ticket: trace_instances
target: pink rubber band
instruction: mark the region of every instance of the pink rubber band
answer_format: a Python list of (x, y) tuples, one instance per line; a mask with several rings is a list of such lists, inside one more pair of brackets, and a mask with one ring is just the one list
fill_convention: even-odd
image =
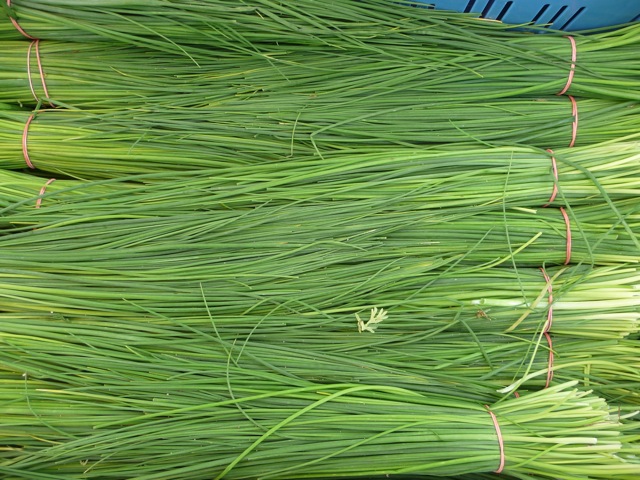
[(553, 350), (552, 339), (548, 332), (544, 332), (544, 335), (547, 340), (549, 348), (548, 366), (546, 383), (544, 388), (548, 388), (553, 378), (554, 374), (553, 370), (554, 360), (554, 355)]
[(547, 285), (548, 297), (549, 310), (548, 308), (547, 320), (543, 329), (543, 333), (548, 333), (551, 329), (553, 321), (553, 309), (552, 305), (554, 300), (553, 295), (552, 283), (550, 278), (543, 267), (539, 270), (541, 270)]
[(31, 66), (31, 55), (32, 47), (39, 41), (35, 40), (30, 43), (27, 52), (27, 69), (29, 86), (32, 94), (37, 103), (39, 101), (33, 83), (32, 79)]
[(553, 378), (553, 373), (554, 355), (551, 335), (549, 333), (551, 329), (553, 321), (553, 295), (552, 282), (545, 269), (541, 268), (541, 270), (547, 285), (549, 307), (547, 317), (543, 331), (543, 334), (547, 341), (549, 348), (547, 375), (546, 383), (544, 388), (548, 388)]
[[(562, 214), (565, 221), (566, 227), (567, 242), (566, 243), (566, 258), (564, 264), (567, 265), (570, 263), (572, 252), (572, 236), (569, 216), (564, 208), (560, 207), (559, 209)], [(554, 177), (554, 185), (552, 194), (547, 204), (543, 205), (543, 208), (549, 206), (556, 198), (558, 191), (558, 184), (559, 178), (558, 173), (557, 162), (554, 156), (553, 150), (547, 148), (547, 150), (551, 155), (552, 168)]]
[(572, 83), (574, 77), (576, 65), (577, 57), (577, 48), (575, 40), (573, 36), (567, 36), (567, 37), (571, 43), (572, 48), (571, 61), (571, 66), (566, 85), (557, 95), (562, 95), (566, 93), (569, 89)]
[[(40, 54), (39, 49), (39, 40), (35, 40), (30, 43), (28, 48), (27, 55), (27, 69), (29, 85), (32, 94), (36, 102), (40, 100), (36, 94), (35, 89), (32, 78), (31, 65), (31, 55), (32, 49), (35, 45), (36, 58), (41, 82), (44, 93), (46, 98), (49, 99), (49, 94), (46, 82)], [(49, 104), (50, 106), (56, 108), (50, 101)]]
[(567, 237), (566, 248), (566, 259), (564, 263), (565, 265), (569, 264), (571, 260), (572, 250), (572, 237), (570, 221), (569, 217), (567, 213), (563, 207), (560, 207), (560, 211), (564, 218), (566, 226), (566, 233)]
[(39, 193), (39, 198), (37, 199), (35, 208), (37, 209), (40, 208), (42, 201), (42, 196), (45, 194), (47, 186), (54, 182), (56, 180), (55, 178), (51, 178), (44, 184)]
[(573, 96), (569, 95), (568, 96), (572, 104), (572, 115), (573, 119), (572, 126), (572, 137), (571, 141), (569, 145), (570, 148), (574, 146), (577, 138), (578, 126), (578, 107), (577, 102)]
[[(49, 99), (49, 94), (46, 83), (45, 76), (43, 69), (40, 55), (39, 50), (39, 40), (35, 40), (36, 53), (36, 57), (40, 76), (43, 90), (46, 98)], [(49, 101), (50, 106), (53, 107), (55, 106)]]
[(24, 158), (27, 165), (30, 169), (35, 169), (35, 167), (31, 161), (28, 152), (28, 130), (30, 125), (34, 118), (34, 114), (31, 114), (27, 120), (23, 131), (22, 142), (22, 149)]
[[(19, 24), (15, 18), (11, 17), (9, 17), (14, 27), (24, 36), (29, 39), (34, 40), (35, 40), (35, 37), (33, 37), (24, 31)], [(11, 8), (11, 0), (7, 0), (7, 6)]]
[(551, 155), (552, 170), (554, 178), (554, 183), (552, 193), (550, 198), (547, 204), (543, 205), (543, 208), (549, 206), (555, 199), (558, 193), (558, 185), (559, 177), (558, 173), (557, 162), (554, 155), (554, 151), (550, 149), (546, 149)]
[(490, 409), (489, 405), (485, 405), (486, 408), (492, 419), (496, 432), (498, 440), (500, 452), (500, 463), (498, 469), (493, 472), (495, 473), (500, 474), (504, 469), (505, 463), (504, 442), (500, 427), (497, 419), (494, 413)]

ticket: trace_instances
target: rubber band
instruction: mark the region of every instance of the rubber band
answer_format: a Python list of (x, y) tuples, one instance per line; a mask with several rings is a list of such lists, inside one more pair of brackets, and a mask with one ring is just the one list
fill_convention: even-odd
[(39, 102), (33, 83), (32, 79), (31, 66), (31, 55), (32, 47), (36, 44), (37, 46), (37, 40), (30, 43), (27, 52), (27, 69), (28, 79), (30, 90), (35, 100)]
[(547, 341), (549, 348), (549, 352), (547, 372), (547, 377), (544, 389), (545, 388), (548, 388), (553, 378), (554, 374), (553, 369), (555, 355), (554, 357), (552, 338), (548, 332), (544, 332), (544, 335)]
[(504, 442), (500, 427), (497, 418), (488, 405), (484, 405), (490, 415), (492, 419), (496, 431), (500, 452), (500, 463), (498, 469), (493, 472), (498, 474), (504, 470), (505, 463)]
[(553, 321), (553, 293), (552, 282), (545, 269), (541, 267), (541, 271), (544, 277), (545, 281), (547, 285), (549, 310), (548, 308), (547, 320), (543, 329), (543, 333), (548, 333), (551, 329)]
[(571, 62), (571, 66), (566, 85), (557, 95), (562, 95), (566, 93), (569, 89), (572, 83), (574, 77), (576, 65), (577, 57), (577, 48), (575, 40), (573, 36), (567, 36), (570, 42), (572, 47)]
[[(10, 16), (10, 20), (15, 28), (25, 37), (32, 40), (35, 40), (35, 37), (33, 37), (24, 31), (19, 24), (16, 19)], [(11, 7), (11, 0), (7, 0), (7, 3), (6, 1), (8, 7)]]
[(569, 147), (570, 148), (574, 146), (577, 138), (578, 124), (578, 106), (577, 102), (573, 96), (569, 95), (568, 96), (572, 104), (572, 115), (573, 119), (572, 126), (572, 137), (570, 142)]
[[(50, 99), (45, 79), (45, 75), (43, 69), (39, 49), (39, 40), (35, 40), (36, 54), (37, 63), (39, 71), (42, 86), (44, 94), (46, 99)], [(50, 106), (53, 107), (55, 106), (49, 101)]]
[(43, 185), (39, 193), (39, 196), (37, 200), (36, 199), (36, 204), (35, 208), (37, 209), (41, 207), (42, 200), (42, 196), (45, 194), (47, 186), (54, 182), (56, 180), (55, 178), (51, 178)]
[(28, 133), (29, 127), (35, 116), (36, 115), (32, 113), (27, 120), (23, 131), (22, 142), (22, 149), (24, 158), (27, 165), (30, 169), (35, 169), (35, 167), (31, 161), (28, 152)]
[(550, 149), (546, 149), (551, 155), (552, 170), (554, 178), (554, 183), (552, 193), (547, 203), (542, 208), (549, 206), (555, 199), (558, 193), (558, 184), (559, 178), (558, 171), (557, 162), (554, 155), (554, 151)]
[[(40, 79), (42, 86), (44, 92), (45, 98), (49, 99), (49, 94), (46, 82), (40, 54), (39, 49), (39, 40), (35, 40), (30, 43), (27, 52), (27, 67), (28, 79), (30, 90), (34, 98), (37, 102), (40, 101), (36, 93), (32, 78), (31, 63), (31, 53), (34, 46), (35, 46), (36, 57)], [(50, 106), (56, 108), (50, 101), (49, 104)]]
[(567, 238), (566, 245), (566, 259), (563, 265), (567, 265), (571, 262), (572, 248), (572, 237), (570, 221), (569, 217), (566, 211), (563, 207), (560, 207), (560, 211), (562, 214), (565, 221), (566, 227), (566, 234)]
[(553, 293), (552, 282), (544, 267), (540, 269), (547, 285), (548, 297), (548, 302), (549, 306), (546, 321), (543, 330), (543, 334), (547, 341), (549, 348), (549, 352), (546, 383), (544, 388), (548, 388), (553, 378), (554, 353), (551, 335), (549, 333), (551, 329), (553, 321)]
[[(564, 208), (560, 207), (559, 209), (565, 221), (566, 227), (566, 234), (567, 238), (566, 245), (566, 257), (564, 265), (568, 265), (570, 263), (572, 252), (572, 236), (569, 216)], [(555, 199), (559, 191), (558, 186), (559, 178), (557, 164), (553, 150), (547, 149), (551, 156), (552, 169), (554, 177), (554, 185), (550, 199), (543, 207), (548, 207)]]

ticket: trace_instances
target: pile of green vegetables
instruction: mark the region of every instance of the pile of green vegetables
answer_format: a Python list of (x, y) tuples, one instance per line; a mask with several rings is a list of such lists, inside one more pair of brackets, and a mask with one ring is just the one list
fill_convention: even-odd
[(0, 476), (9, 480), (98, 479), (434, 479), (634, 480), (640, 476), (640, 182), (640, 24), (575, 35), (504, 23), (387, 0), (286, 1), (168, 0), (77, 2), (66, 0), (10, 0), (0, 9), (0, 220)]

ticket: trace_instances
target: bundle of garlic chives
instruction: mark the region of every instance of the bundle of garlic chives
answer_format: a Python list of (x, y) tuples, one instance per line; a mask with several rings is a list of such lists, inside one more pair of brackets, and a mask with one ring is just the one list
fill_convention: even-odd
[[(237, 341), (238, 335), (229, 331), (219, 336), (202, 325), (181, 318), (163, 322), (141, 317), (108, 321), (89, 317), (68, 318), (60, 316), (24, 314), (20, 315), (3, 314), (1, 331), (6, 340), (0, 352), (0, 362), (3, 366), (3, 375), (20, 368), (29, 373), (30, 379), (41, 378), (54, 383), (65, 383), (74, 388), (82, 386), (74, 379), (66, 376), (65, 372), (73, 370), (72, 364), (83, 358), (82, 366), (94, 370), (99, 369), (99, 362), (109, 359), (108, 363), (126, 368), (122, 360), (128, 354), (149, 347), (160, 356), (165, 357), (172, 351), (177, 355), (174, 360), (187, 356), (210, 365), (212, 370), (226, 370), (231, 363), (239, 369), (257, 371), (256, 384), (273, 376), (284, 375), (291, 386), (300, 386), (306, 382), (339, 383), (348, 375), (348, 382), (368, 383), (374, 381), (388, 386), (399, 385), (425, 393), (439, 393), (456, 394), (462, 399), (491, 403), (501, 396), (495, 391), (499, 384), (467, 378), (462, 381), (418, 368), (403, 370), (384, 358), (369, 359), (364, 355), (347, 359), (347, 355), (323, 353), (319, 348), (302, 349), (273, 341), (270, 345), (258, 342), (240, 345)], [(225, 374), (220, 374), (200, 392), (207, 396), (225, 394), (228, 388)], [(52, 346), (61, 346), (67, 344), (67, 355), (55, 361), (49, 361)], [(167, 363), (162, 367), (164, 376), (180, 375), (178, 363)], [(87, 378), (84, 386), (89, 387), (97, 386), (98, 378)], [(477, 387), (472, 391), (460, 391), (469, 381)], [(112, 342), (109, 347), (98, 345), (101, 339), (110, 338)], [(312, 368), (314, 364), (328, 367), (324, 373)], [(135, 372), (131, 372), (130, 381), (142, 381)], [(102, 360), (91, 354), (104, 349)], [(420, 377), (413, 387), (405, 380)], [(290, 349), (299, 349), (298, 353), (290, 356), (286, 353)], [(270, 347), (277, 358), (268, 358)], [(190, 389), (186, 378), (184, 383), (185, 391)], [(165, 394), (164, 387), (159, 386), (158, 393)], [(20, 352), (27, 350), (30, 354), (21, 356)], [(303, 363), (307, 363), (308, 370), (303, 370)], [(355, 330), (354, 339), (359, 336)]]
[[(611, 403), (621, 405), (626, 404), (635, 409), (640, 402), (640, 393), (637, 388), (638, 382), (637, 374), (640, 370), (640, 343), (631, 339), (623, 339), (609, 345), (593, 344), (591, 350), (585, 348), (581, 353), (577, 353), (581, 347), (577, 343), (569, 347), (561, 343), (558, 348), (564, 353), (565, 359), (561, 356), (559, 361), (554, 359), (554, 378), (561, 382), (570, 379), (580, 379), (584, 388), (595, 388), (599, 394), (611, 399)], [(570, 361), (566, 361), (566, 358), (574, 358)], [(538, 385), (542, 384), (538, 378)], [(528, 384), (534, 383), (532, 379)]]
[[(424, 393), (474, 387), (459, 394), (463, 398), (490, 401), (498, 391), (517, 383), (519, 393), (546, 388), (550, 385), (576, 380), (584, 389), (591, 389), (614, 405), (629, 410), (640, 404), (640, 396), (635, 388), (639, 380), (640, 346), (635, 340), (605, 339), (609, 332), (603, 329), (603, 339), (595, 336), (588, 338), (554, 333), (551, 345), (540, 335), (527, 334), (471, 333), (467, 331), (439, 332), (435, 335), (423, 335), (394, 315), (380, 325), (379, 331), (358, 333), (354, 325), (317, 324), (307, 320), (306, 328), (297, 328), (302, 323), (294, 314), (280, 318), (280, 323), (262, 322), (252, 316), (239, 316), (234, 320), (210, 320), (216, 328), (194, 319), (172, 318), (113, 318), (108, 321), (87, 317), (23, 314), (4, 314), (1, 331), (11, 349), (0, 352), (3, 361), (11, 363), (8, 351), (30, 352), (21, 367), (34, 374), (44, 375), (38, 364), (55, 365), (59, 375), (72, 369), (82, 349), (91, 350), (86, 344), (103, 337), (111, 338), (121, 351), (151, 344), (144, 334), (153, 339), (154, 352), (188, 349), (185, 353), (211, 365), (231, 363), (245, 369), (262, 369), (266, 372), (285, 374), (293, 381), (311, 381), (319, 383), (366, 383), (407, 388)], [(47, 358), (52, 344), (65, 339), (82, 339), (85, 345), (69, 347), (67, 357), (53, 361)], [(221, 351), (211, 348), (212, 343), (225, 346)], [(566, 329), (565, 318), (560, 316), (561, 330)], [(52, 381), (58, 377), (48, 371), (47, 378)], [(477, 321), (468, 321), (471, 329)]]
[[(117, 203), (109, 210), (76, 209), (58, 218), (48, 216), (45, 208), (31, 209), (42, 216), (5, 230), (0, 238), (0, 260), (3, 266), (0, 309), (10, 312), (37, 311), (113, 316), (145, 313), (149, 309), (168, 316), (202, 314), (201, 284), (218, 315), (252, 312), (260, 318), (275, 312), (339, 313), (352, 325), (354, 314), (373, 307), (410, 306), (406, 316), (444, 314), (444, 321), (435, 321), (434, 329), (459, 324), (449, 308), (459, 306), (462, 298), (450, 297), (450, 291), (473, 292), (467, 300), (467, 314), (474, 317), (479, 309), (492, 308), (492, 318), (505, 306), (508, 318), (499, 331), (507, 329), (521, 317), (523, 322), (534, 303), (544, 311), (547, 283), (539, 270), (532, 273), (533, 292), (522, 298), (523, 275), (513, 271), (506, 282), (512, 287), (506, 303), (492, 302), (489, 293), (478, 294), (494, 274), (499, 284), (506, 281), (489, 266), (548, 266), (569, 261), (601, 264), (638, 263), (638, 207), (636, 199), (617, 202), (616, 212), (602, 204), (567, 208), (565, 220), (560, 209), (474, 208), (422, 209), (409, 191), (374, 199), (317, 201), (313, 198), (270, 204), (264, 202), (237, 208), (208, 210), (205, 202), (201, 211), (162, 214), (162, 204), (155, 205), (155, 215), (131, 211)], [(618, 300), (596, 304), (608, 311), (603, 316), (620, 313), (633, 325), (637, 320), (636, 272), (632, 270), (621, 272), (622, 293), (606, 288), (598, 289)], [(585, 323), (597, 322), (589, 312), (593, 286), (567, 310)], [(536, 329), (543, 318), (529, 317)], [(591, 331), (588, 325), (567, 330)], [(443, 277), (441, 266), (452, 272)], [(8, 215), (6, 222), (18, 223)]]
[(121, 107), (125, 108), (141, 102), (172, 107), (179, 106), (190, 107), (204, 103), (232, 98), (236, 95), (246, 94), (251, 88), (251, 81), (246, 79), (247, 74), (255, 82), (264, 81), (274, 69), (270, 64), (261, 60), (244, 59), (240, 57), (230, 60), (211, 58), (205, 65), (197, 66), (182, 58), (135, 47), (109, 44), (80, 44), (50, 41), (31, 43), (21, 41), (3, 42), (6, 50), (0, 61), (2, 68), (0, 83), (2, 90), (0, 97), (3, 101), (34, 107), (41, 98), (56, 105)]
[[(115, 272), (95, 261), (92, 269), (79, 267), (63, 270), (52, 262), (37, 264), (24, 260), (20, 268), (11, 263), (2, 271), (2, 311), (40, 313), (54, 319), (61, 315), (70, 318), (86, 315), (111, 321), (143, 315), (161, 323), (181, 319), (201, 328), (211, 324), (207, 309), (215, 313), (215, 322), (220, 332), (269, 341), (274, 335), (281, 341), (297, 342), (301, 335), (311, 335), (326, 353), (344, 352), (371, 343), (426, 341), (442, 332), (470, 332), (505, 335), (541, 332), (549, 322), (549, 307), (553, 308), (552, 332), (557, 335), (597, 340), (618, 339), (636, 333), (639, 328), (638, 272), (633, 269), (550, 270), (555, 285), (549, 286), (538, 269), (496, 269), (475, 274), (464, 269), (448, 274), (429, 266), (398, 262), (395, 269), (386, 272), (379, 261), (368, 268), (364, 265), (351, 268), (352, 277), (347, 277), (346, 269), (329, 268), (294, 278), (249, 277), (241, 273), (215, 276), (216, 267), (208, 279), (203, 267), (192, 266), (191, 279), (182, 275), (161, 280), (147, 272)], [(375, 328), (375, 321), (366, 329), (356, 321), (356, 314), (367, 323), (382, 307), (393, 320), (385, 321), (374, 338), (353, 335), (359, 330), (369, 331)], [(549, 302), (548, 288), (552, 288), (553, 302)], [(176, 255), (176, 263), (184, 258)]]
[[(196, 247), (212, 261), (221, 262), (231, 259), (252, 271), (270, 259), (285, 258), (297, 263), (307, 257), (311, 259), (336, 254), (323, 266), (373, 255), (371, 259), (434, 258), (458, 259), (475, 264), (516, 264), (520, 266), (587, 262), (600, 264), (637, 262), (639, 209), (636, 199), (574, 207), (560, 208), (477, 207), (473, 208), (425, 209), (416, 205), (411, 192), (370, 200), (340, 200), (316, 203), (312, 199), (275, 205), (256, 203), (233, 209), (208, 210), (205, 204), (203, 209), (177, 215), (139, 215), (130, 213), (116, 205), (110, 213), (87, 210), (83, 214), (50, 219), (44, 213), (38, 221), (22, 227), (17, 225), (2, 240), (2, 246), (34, 249), (35, 254), (58, 248), (106, 248), (114, 258), (125, 258), (129, 249), (151, 258), (157, 249), (180, 252)], [(108, 231), (92, 239), (93, 229)], [(5, 222), (16, 223), (7, 216)], [(285, 275), (294, 274), (285, 268)]]
[[(49, 178), (33, 174), (14, 171), (0, 170), (0, 207), (4, 213), (32, 209), (34, 206), (38, 208), (49, 208), (59, 204), (70, 205), (76, 202), (95, 201), (99, 199), (105, 200), (119, 196), (124, 205), (125, 192), (142, 194), (145, 190), (143, 186), (133, 180), (129, 182), (121, 178), (116, 180), (87, 182), (80, 180), (61, 179)], [(140, 196), (141, 201), (149, 201), (152, 199)], [(139, 181), (146, 176), (136, 176), (135, 178)], [(47, 198), (47, 203), (42, 204), (43, 198)], [(169, 180), (169, 176), (164, 176), (165, 180)], [(152, 175), (151, 179), (157, 178)]]
[[(232, 139), (227, 139), (227, 155), (214, 156), (216, 138), (195, 132), (181, 141), (172, 136), (147, 142), (132, 138), (120, 145), (105, 132), (99, 137), (75, 137), (73, 130), (58, 138), (60, 143), (44, 140), (50, 135), (35, 131), (29, 134), (26, 159), (17, 132), (10, 135), (12, 144), (0, 149), (0, 159), (6, 168), (23, 169), (28, 163), (50, 176), (70, 176), (80, 178), (124, 179), (129, 184), (163, 183), (163, 186), (141, 186), (136, 189), (108, 182), (113, 193), (109, 198), (144, 208), (145, 196), (163, 195), (163, 210), (169, 211), (171, 203), (183, 209), (201, 208), (204, 200), (210, 208), (244, 205), (268, 201), (272, 204), (313, 198), (314, 202), (331, 201), (335, 199), (378, 199), (410, 193), (421, 208), (437, 208), (450, 206), (502, 204), (525, 206), (539, 206), (550, 202), (556, 205), (577, 204), (635, 197), (638, 193), (638, 135), (593, 146), (558, 149), (552, 152), (525, 146), (487, 148), (476, 145), (443, 145), (419, 148), (368, 146), (326, 153), (323, 157), (298, 155), (291, 158), (268, 162), (265, 157), (249, 159), (241, 152), (231, 153), (234, 148), (242, 148)], [(3, 182), (7, 208), (14, 201), (32, 202), (31, 197), (39, 194), (42, 186), (38, 178), (16, 177), (7, 172)], [(65, 183), (60, 181), (46, 190), (61, 193), (43, 198), (43, 206), (63, 202), (67, 196)], [(73, 187), (72, 197), (81, 191), (104, 193), (104, 186), (91, 182), (84, 186), (70, 182)], [(24, 194), (16, 192), (26, 182)]]
[[(123, 346), (86, 328), (80, 336), (64, 334), (43, 344), (25, 335), (10, 336), (2, 357), (6, 380), (1, 384), (0, 397), (12, 400), (2, 421), (13, 446), (5, 453), (0, 472), (19, 478), (29, 475), (63, 475), (67, 478), (189, 478), (325, 478), (332, 475), (357, 476), (393, 474), (424, 474), (451, 475), (478, 472), (503, 471), (507, 474), (558, 475), (560, 471), (567, 478), (629, 478), (640, 473), (640, 465), (632, 459), (638, 452), (633, 435), (601, 398), (573, 389), (570, 383), (488, 405), (451, 394), (445, 387), (441, 393), (419, 392), (381, 384), (307, 382), (270, 371), (264, 365), (248, 368), (225, 361), (226, 346), (209, 341), (207, 357), (202, 358), (188, 346), (193, 342), (193, 333), (167, 341), (175, 332), (157, 327), (157, 336), (130, 326), (120, 334), (132, 334)], [(216, 350), (220, 361), (212, 362), (209, 357)], [(74, 369), (64, 366), (73, 361)]]
[(614, 140), (637, 133), (640, 121), (637, 104), (599, 100), (578, 99), (575, 104), (580, 113), (573, 116), (571, 102), (565, 98), (514, 100), (459, 104), (414, 104), (399, 95), (391, 107), (360, 106), (356, 103), (343, 106), (321, 105), (317, 108), (290, 100), (284, 95), (274, 103), (251, 99), (252, 94), (240, 99), (234, 97), (215, 106), (196, 109), (183, 108), (157, 109), (149, 107), (84, 111), (55, 109), (41, 111), (34, 116), (24, 111), (0, 111), (2, 158), (8, 167), (23, 167), (25, 145), (32, 163), (43, 168), (61, 161), (59, 169), (82, 158), (96, 159), (104, 168), (107, 159), (118, 165), (143, 163), (168, 168), (166, 158), (180, 158), (180, 164), (192, 168), (220, 164), (222, 160), (252, 162), (328, 153), (337, 150), (367, 149), (372, 152), (384, 145), (402, 146), (452, 142), (521, 143), (547, 148), (588, 145)]
[[(293, 65), (297, 68), (314, 58), (338, 60), (330, 70), (347, 72), (354, 65), (347, 82), (343, 79), (337, 91), (353, 90), (380, 82), (380, 74), (388, 80), (380, 85), (388, 89), (402, 88), (408, 79), (419, 77), (423, 84), (422, 94), (432, 94), (447, 104), (453, 98), (495, 98), (520, 94), (583, 94), (640, 100), (639, 65), (636, 54), (640, 28), (633, 25), (616, 31), (587, 36), (574, 36), (571, 42), (560, 32), (538, 35), (525, 34), (513, 26), (479, 21), (462, 14), (436, 12), (382, 0), (351, 1), (343, 0), (327, 5), (308, 0), (297, 1), (294, 7), (288, 2), (257, 1), (250, 6), (238, 6), (236, 1), (199, 3), (196, 7), (189, 1), (158, 1), (153, 5), (123, 6), (121, 2), (102, 3), (100, 9), (57, 0), (52, 5), (47, 1), (24, 2), (17, 0), (0, 21), (14, 21), (30, 37), (85, 42), (102, 38), (171, 53), (197, 66), (210, 61), (212, 46), (219, 57), (235, 59), (253, 57), (273, 66), (274, 71)], [(285, 69), (279, 78), (288, 84), (295, 83), (296, 75), (289, 76)], [(312, 75), (316, 84), (321, 70)], [(430, 52), (438, 52), (434, 61)]]
[[(529, 148), (470, 148), (460, 152), (435, 149), (418, 151), (389, 150), (385, 152), (342, 155), (325, 159), (314, 158), (282, 163), (266, 163), (250, 166), (230, 166), (198, 171), (169, 171), (88, 182), (59, 178), (50, 184), (45, 176), (0, 170), (0, 202), (5, 223), (40, 222), (44, 214), (49, 222), (88, 208), (95, 213), (114, 212), (120, 205), (128, 208), (120, 214), (135, 216), (164, 216), (203, 210), (220, 210), (248, 208), (259, 204), (284, 205), (294, 202), (326, 204), (336, 201), (378, 201), (387, 197), (404, 197), (404, 202), (422, 210), (471, 207), (538, 206), (548, 203), (558, 206), (600, 203), (634, 198), (640, 190), (635, 143), (621, 143), (590, 149), (567, 149), (551, 153)], [(553, 174), (554, 162), (558, 171), (557, 182)], [(552, 200), (555, 184), (559, 191)], [(35, 204), (42, 208), (34, 212)], [(58, 171), (47, 176), (58, 176)]]
[[(301, 125), (308, 129), (315, 125), (308, 118), (324, 127), (337, 124), (344, 129), (355, 122), (361, 125), (377, 121), (398, 122), (393, 114), (426, 119), (429, 106), (526, 96), (551, 96), (559, 92), (567, 78), (570, 61), (567, 57), (556, 65), (520, 65), (524, 59), (498, 56), (469, 55), (469, 51), (451, 52), (445, 49), (421, 49), (419, 57), (407, 62), (361, 56), (358, 52), (304, 51), (288, 53), (284, 58), (247, 58), (241, 55), (229, 58), (208, 58), (195, 65), (188, 59), (130, 46), (95, 44), (81, 44), (42, 41), (37, 43), (7, 42), (0, 58), (0, 101), (34, 106), (41, 100), (56, 106), (128, 108), (136, 103), (164, 108), (206, 106), (271, 117), (275, 123), (281, 118), (289, 124), (298, 116), (302, 117)], [(568, 94), (617, 99), (640, 100), (640, 88), (634, 89), (640, 75), (633, 66), (638, 41), (629, 47), (628, 60), (620, 59), (613, 51), (602, 55), (601, 64), (609, 57), (628, 66), (627, 78), (618, 80), (620, 88), (605, 87), (608, 82), (590, 68), (589, 75), (596, 76), (593, 82), (606, 84), (600, 89), (578, 89), (573, 82)], [(566, 39), (559, 38), (565, 48), (565, 57), (570, 56), (570, 46)], [(571, 105), (561, 112), (563, 119), (571, 115)], [(501, 39), (492, 39), (498, 45)]]
[[(637, 222), (637, 207), (632, 196), (629, 200), (612, 199), (606, 188), (591, 172), (559, 156), (560, 162), (574, 168), (580, 183), (592, 184), (592, 205), (581, 207), (577, 216), (575, 208), (526, 210), (514, 205), (538, 205), (545, 201), (546, 194), (535, 201), (520, 201), (515, 204), (503, 200), (511, 177), (509, 170), (515, 156), (523, 151), (510, 148), (502, 151), (506, 156), (497, 179), (492, 182), (497, 188), (487, 196), (468, 195), (482, 179), (482, 171), (477, 164), (457, 182), (444, 189), (438, 184), (450, 181), (447, 170), (434, 176), (435, 183), (425, 185), (425, 176), (414, 176), (416, 161), (425, 161), (421, 156), (434, 152), (437, 161), (443, 161), (448, 169), (456, 167), (457, 155), (464, 151), (463, 163), (478, 162), (479, 155), (462, 147), (441, 153), (434, 150), (419, 152), (413, 150), (398, 160), (406, 162), (407, 171), (389, 164), (387, 152), (378, 153), (362, 164), (346, 166), (351, 177), (344, 177), (341, 157), (336, 159), (334, 170), (327, 161), (314, 165), (301, 160), (301, 174), (280, 165), (264, 165), (278, 178), (263, 182), (258, 168), (247, 168), (245, 176), (235, 176), (243, 169), (234, 167), (228, 180), (208, 198), (199, 190), (197, 202), (193, 202), (193, 187), (185, 186), (152, 193), (150, 202), (139, 207), (122, 208), (123, 203), (115, 198), (77, 205), (56, 215), (45, 207), (11, 215), (11, 205), (3, 210), (3, 222), (17, 231), (60, 224), (94, 222), (95, 218), (131, 219), (132, 225), (153, 224), (160, 217), (171, 217), (163, 228), (177, 228), (184, 215), (200, 225), (237, 225), (251, 230), (253, 236), (246, 245), (252, 249), (254, 240), (262, 238), (275, 241), (267, 250), (290, 239), (294, 245), (357, 238), (364, 246), (397, 244), (412, 250), (456, 256), (466, 254), (467, 260), (480, 262), (505, 261), (513, 252), (523, 264), (539, 264), (544, 260), (554, 263), (573, 256), (573, 261), (602, 262), (637, 262), (635, 249), (639, 247), (633, 225)], [(548, 164), (543, 167), (547, 180), (545, 189), (552, 198), (566, 198), (563, 185), (559, 195), (554, 194), (552, 169)], [(634, 159), (623, 157), (621, 170), (613, 176), (613, 185), (630, 172), (624, 167)], [(483, 150), (489, 166), (496, 162), (497, 150)], [(530, 184), (530, 171), (525, 167), (523, 180), (515, 184)], [(257, 249), (251, 252), (252, 256), (270, 255)], [(538, 248), (549, 248), (549, 256), (544, 257)], [(344, 250), (359, 248), (351, 240)], [(620, 196), (628, 198), (629, 190), (624, 186)], [(524, 157), (527, 162), (531, 151), (524, 148)], [(135, 205), (138, 199), (134, 197), (124, 202)], [(237, 237), (238, 249), (246, 240)], [(343, 177), (343, 185), (331, 179)], [(592, 170), (607, 169), (597, 164)], [(118, 191), (118, 195), (126, 195), (130, 192)], [(382, 176), (377, 169), (382, 163)], [(428, 195), (435, 187), (436, 195)], [(422, 229), (429, 229), (426, 237)], [(496, 257), (496, 250), (504, 253)], [(634, 150), (633, 142), (628, 148)]]
[[(424, 379), (450, 377), (462, 382), (465, 377), (470, 384), (498, 385), (498, 391), (512, 391), (537, 390), (547, 388), (551, 384), (577, 380), (582, 388), (591, 389), (614, 405), (622, 407), (626, 410), (637, 410), (640, 403), (640, 394), (637, 390), (640, 361), (640, 344), (631, 340), (599, 341), (579, 339), (553, 334), (551, 343), (541, 336), (530, 338), (519, 336), (500, 337), (495, 335), (473, 335), (456, 334), (438, 336), (427, 345), (413, 342), (400, 349), (391, 344), (373, 348), (373, 353), (365, 349), (352, 351), (360, 363), (370, 369), (368, 377), (372, 380), (391, 376), (384, 368), (395, 369), (402, 373), (399, 380), (393, 379), (395, 384), (405, 381), (408, 385), (421, 383)], [(347, 372), (337, 364), (341, 359), (338, 353), (317, 360), (323, 374), (315, 377), (339, 379), (353, 378), (353, 372)], [(284, 361), (276, 364), (291, 374), (313, 378), (313, 373), (294, 361), (290, 363)], [(296, 349), (293, 344), (286, 348), (276, 344), (276, 350), (291, 351)], [(312, 344), (304, 353), (310, 355), (314, 353)], [(257, 354), (247, 346), (249, 352)], [(267, 348), (266, 342), (262, 347)]]

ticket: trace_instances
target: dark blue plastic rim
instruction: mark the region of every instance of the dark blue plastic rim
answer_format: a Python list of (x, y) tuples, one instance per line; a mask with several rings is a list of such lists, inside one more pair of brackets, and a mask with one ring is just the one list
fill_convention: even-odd
[(640, 20), (640, 1), (636, 0), (419, 0), (415, 3), (421, 3), (432, 6), (438, 9), (480, 14), (483, 18), (492, 19), (514, 24), (532, 23), (560, 30), (586, 30), (614, 26)]

